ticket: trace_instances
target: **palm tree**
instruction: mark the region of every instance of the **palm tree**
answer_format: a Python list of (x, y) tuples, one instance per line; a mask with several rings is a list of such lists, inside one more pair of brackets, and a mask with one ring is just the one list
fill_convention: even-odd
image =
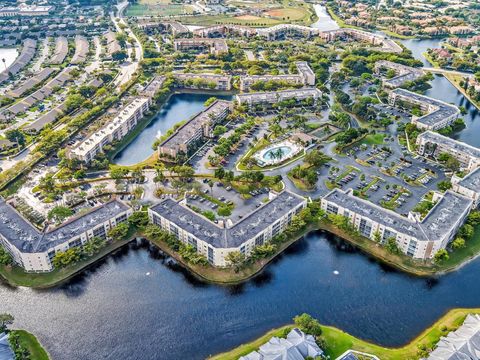
[(210, 180), (208, 181), (208, 185), (210, 188), (210, 192), (213, 197), (213, 186), (214, 184), (212, 180)]

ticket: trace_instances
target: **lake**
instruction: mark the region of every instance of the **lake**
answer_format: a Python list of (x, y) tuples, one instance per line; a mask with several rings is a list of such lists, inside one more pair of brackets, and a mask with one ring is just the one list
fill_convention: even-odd
[[(155, 117), (141, 133), (114, 158), (114, 163), (121, 165), (132, 165), (142, 161), (149, 157), (154, 152), (152, 145), (156, 139), (166, 132), (176, 124), (182, 121), (187, 120), (203, 110), (205, 101), (215, 95), (202, 94), (183, 93), (172, 95), (166, 103), (160, 110)], [(232, 96), (215, 96), (218, 98), (230, 100)]]

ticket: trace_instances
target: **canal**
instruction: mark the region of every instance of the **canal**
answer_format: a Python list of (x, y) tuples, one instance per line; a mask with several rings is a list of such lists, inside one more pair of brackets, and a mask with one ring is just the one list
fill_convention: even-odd
[[(431, 83), (431, 89), (427, 90), (425, 95), (450, 103), (463, 107), (467, 110), (466, 114), (462, 116), (466, 125), (465, 129), (452, 135), (453, 138), (467, 143), (473, 146), (480, 147), (480, 138), (478, 135), (480, 132), (480, 121), (478, 109), (467, 99), (463, 95), (448, 79), (441, 75), (435, 75), (434, 79)], [(431, 64), (423, 57), (422, 53), (426, 52), (430, 48), (436, 48), (440, 47), (441, 39), (424, 39), (422, 40), (410, 39), (401, 41), (408, 49), (412, 51), (412, 55), (423, 62), (426, 67), (431, 67)]]

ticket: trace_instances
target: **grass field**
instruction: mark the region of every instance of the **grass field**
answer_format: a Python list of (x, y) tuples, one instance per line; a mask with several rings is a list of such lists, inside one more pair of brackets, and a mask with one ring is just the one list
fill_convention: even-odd
[(375, 133), (377, 134), (370, 134), (365, 137), (360, 143), (370, 145), (380, 145), (384, 144), (384, 142), (385, 134), (379, 133)]
[[(322, 336), (326, 344), (324, 351), (330, 359), (334, 359), (346, 351), (350, 349), (375, 355), (384, 360), (417, 360), (426, 354), (419, 353), (419, 347), (424, 347), (427, 349), (432, 349), (442, 336), (446, 335), (450, 331), (456, 330), (463, 322), (466, 316), (470, 313), (480, 314), (480, 308), (473, 309), (455, 309), (448, 312), (437, 321), (409, 343), (402, 347), (398, 348), (388, 348), (373, 344), (355, 337), (337, 328), (329, 326), (322, 326)], [(211, 358), (211, 360), (235, 360), (255, 350), (274, 336), (281, 336), (285, 330), (294, 326), (288, 325), (270, 331), (261, 337), (249, 343), (240, 346), (230, 351), (218, 355)]]
[(138, 4), (129, 5), (126, 11), (126, 16), (177, 16), (185, 14), (192, 14), (192, 9), (189, 5), (174, 4), (167, 0), (140, 0)]
[(229, 24), (242, 25), (256, 27), (266, 27), (284, 23), (294, 22), (300, 24), (307, 25), (311, 23), (314, 12), (308, 4), (285, 1), (280, 2), (263, 2), (259, 3), (253, 2), (248, 2), (237, 1), (229, 3), (244, 9), (250, 9), (255, 8), (264, 11), (259, 14), (247, 14), (235, 17), (224, 15), (201, 15), (190, 17), (180, 17), (176, 19), (183, 23), (193, 25), (201, 25), (206, 26), (220, 24)]

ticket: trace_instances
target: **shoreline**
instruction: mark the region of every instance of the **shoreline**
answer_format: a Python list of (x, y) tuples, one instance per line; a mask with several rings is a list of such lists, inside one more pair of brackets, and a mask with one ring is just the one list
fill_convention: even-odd
[(7, 332), (18, 335), (19, 339), (18, 340), (19, 343), (29, 351), (30, 359), (35, 360), (48, 360), (52, 358), (46, 349), (41, 343), (35, 335), (23, 329), (14, 329)]
[(218, 268), (211, 266), (205, 266), (189, 264), (177, 253), (170, 249), (165, 242), (148, 238), (138, 231), (132, 234), (127, 238), (108, 245), (97, 254), (90, 258), (65, 268), (46, 273), (26, 273), (19, 266), (9, 267), (0, 267), (0, 281), (11, 287), (28, 287), (36, 289), (46, 289), (56, 287), (65, 283), (74, 277), (84, 272), (131, 242), (140, 238), (145, 240), (173, 259), (180, 266), (198, 279), (211, 284), (224, 285), (237, 285), (248, 281), (263, 272), (267, 266), (283, 254), (286, 249), (307, 235), (313, 232), (326, 232), (354, 246), (361, 251), (361, 256), (366, 256), (407, 275), (422, 277), (442, 276), (462, 268), (480, 256), (478, 251), (472, 255), (461, 257), (462, 261), (442, 266), (418, 262), (402, 254), (390, 254), (383, 247), (369, 239), (348, 234), (325, 221), (321, 221), (309, 225), (285, 242), (280, 244), (275, 254), (268, 257), (246, 265), (240, 271), (235, 272), (230, 268)]
[[(334, 359), (348, 350), (354, 350), (375, 355), (384, 360), (392, 360), (419, 359), (425, 357), (424, 353), (420, 352), (420, 347), (425, 346), (426, 349), (432, 349), (441, 337), (461, 326), (466, 316), (471, 313), (480, 314), (480, 308), (455, 308), (447, 311), (439, 318), (404, 345), (400, 347), (391, 348), (356, 337), (334, 326), (326, 325), (321, 324), (322, 332), (321, 338), (327, 343), (324, 349), (327, 356)], [(294, 324), (288, 324), (271, 330), (252, 341), (225, 352), (209, 357), (208, 360), (236, 360), (238, 357), (246, 355), (265, 343), (273, 336), (280, 336), (287, 329), (294, 327)]]
[[(437, 74), (444, 77), (471, 103), (476, 109), (480, 110), (480, 104), (479, 104), (472, 99), (469, 95), (455, 80), (456, 75), (445, 73), (443, 74)], [(443, 69), (426, 53), (428, 52), (423, 52), (422, 55), (431, 65), (434, 68), (439, 69)]]

